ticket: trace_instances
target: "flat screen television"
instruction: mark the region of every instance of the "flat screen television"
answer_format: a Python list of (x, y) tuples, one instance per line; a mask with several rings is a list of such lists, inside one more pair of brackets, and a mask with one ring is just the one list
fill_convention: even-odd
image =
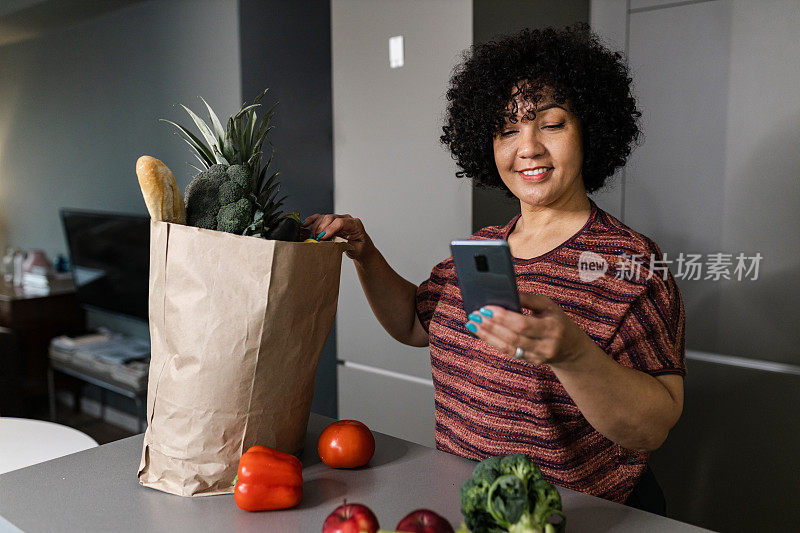
[(128, 215), (80, 210), (62, 209), (60, 213), (70, 255), (78, 301), (83, 307), (119, 314), (146, 321), (148, 317), (148, 295), (150, 220), (148, 216)]

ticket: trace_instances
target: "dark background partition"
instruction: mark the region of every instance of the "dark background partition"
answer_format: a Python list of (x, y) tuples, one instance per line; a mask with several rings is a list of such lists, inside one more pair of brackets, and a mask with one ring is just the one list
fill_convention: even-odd
[[(473, 0), (473, 39), (475, 44), (488, 42), (500, 36), (517, 32), (525, 28), (538, 29), (549, 27), (564, 27), (580, 22), (589, 23), (589, 0), (538, 0), (534, 2), (523, 2), (516, 0)], [(472, 227), (474, 231), (489, 225), (503, 225), (520, 212), (519, 200), (506, 198), (504, 191), (499, 190), (474, 187), (472, 197)]]
[[(315, 213), (329, 213), (333, 211), (333, 179), (331, 75), (330, 0), (311, 0), (300, 2), (289, 0), (239, 0), (242, 100), (248, 102), (266, 88), (270, 89), (262, 103), (266, 109), (278, 102), (272, 123), (275, 127), (270, 138), (276, 148), (271, 169), (280, 171), (281, 195), (289, 195), (284, 205), (285, 212), (299, 211), (302, 218)], [(335, 418), (337, 411), (335, 333), (335, 325), (327, 341), (319, 364), (312, 411)], [(265, 149), (264, 162), (269, 158), (269, 150)], [(299, 336), (304, 332), (291, 332)]]

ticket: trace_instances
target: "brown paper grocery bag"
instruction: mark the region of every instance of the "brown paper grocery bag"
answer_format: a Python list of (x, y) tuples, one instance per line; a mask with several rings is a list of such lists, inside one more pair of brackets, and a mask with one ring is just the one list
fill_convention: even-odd
[(254, 444), (264, 444), (289, 453), (298, 453), (304, 444), (317, 365), (336, 313), (342, 253), (349, 245), (345, 242), (299, 243), (274, 241), (161, 222), (151, 222), (149, 311), (151, 350), (147, 411), (148, 423), (138, 475), (140, 484), (184, 497), (230, 493), (241, 454)]

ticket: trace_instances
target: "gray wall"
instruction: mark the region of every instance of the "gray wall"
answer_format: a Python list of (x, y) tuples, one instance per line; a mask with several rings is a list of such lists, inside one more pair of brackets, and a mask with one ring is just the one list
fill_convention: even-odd
[[(230, 115), (266, 87), (271, 87), (264, 104), (279, 101), (271, 138), (277, 149), (273, 168), (281, 170), (282, 192), (290, 195), (285, 206), (304, 215), (333, 210), (333, 187), (330, 26), (330, 6), (327, 0), (301, 3), (288, 1), (155, 1), (130, 6), (56, 31), (47, 31), (38, 38), (0, 47), (0, 227), (3, 244), (44, 249), (52, 256), (66, 251), (57, 209), (67, 207), (147, 214), (134, 171), (135, 160), (143, 153), (159, 157), (172, 169), (182, 189), (192, 177), (190, 152), (169, 126), (157, 120), (162, 116), (187, 126), (192, 123), (186, 114), (172, 105), (180, 102), (199, 112), (203, 106), (196, 96), (203, 95), (221, 117)], [(333, 417), (336, 413), (336, 374), (335, 335), (333, 331), (320, 361), (313, 410)], [(90, 326), (105, 326), (137, 336), (147, 337), (147, 324), (102, 313), (89, 313)]]
[(731, 39), (725, 146), (725, 180), (720, 193), (724, 198), (720, 249), (750, 253), (761, 252), (764, 258), (759, 281), (746, 283), (726, 282), (720, 285), (719, 319), (716, 325), (718, 351), (800, 365), (800, 306), (800, 150), (800, 60), (800, 4), (795, 0), (771, 0), (758, 5), (740, 0), (731, 4)]
[(181, 102), (195, 108), (201, 103), (196, 96), (203, 95), (221, 116), (237, 110), (241, 94), (237, 2), (154, 1), (132, 6), (40, 38), (0, 47), (0, 221), (4, 243), (28, 249), (41, 248), (51, 255), (66, 251), (57, 209), (67, 207), (147, 214), (134, 171), (136, 159), (146, 153), (162, 159), (174, 172), (181, 188), (187, 184), (191, 174), (189, 150), (158, 117), (166, 117), (186, 124), (188, 117), (172, 105)]
[[(800, 363), (800, 329), (791, 326), (800, 316), (796, 303), (800, 298), (800, 213), (797, 207), (800, 197), (800, 153), (795, 149), (800, 139), (800, 64), (795, 60), (800, 52), (800, 11), (795, 0), (761, 2), (718, 0), (685, 5), (678, 2), (632, 2), (629, 23), (629, 55), (637, 96), (643, 110), (644, 144), (633, 153), (625, 175), (623, 222), (654, 239), (673, 260), (679, 252), (706, 254), (719, 252), (763, 256), (757, 281), (677, 280), (683, 292), (687, 314), (687, 346), (692, 349), (796, 364)], [(604, 6), (626, 2), (597, 2)]]
[(264, 102), (269, 106), (278, 101), (271, 140), (276, 147), (273, 167), (281, 173), (281, 193), (290, 195), (283, 206), (285, 211), (299, 211), (303, 217), (316, 213), (330, 212), (333, 206), (333, 162), (332, 129), (330, 15), (330, 0), (239, 0), (240, 7), (242, 95), (248, 101), (267, 87), (271, 88)]
[(684, 413), (679, 422), (671, 432), (664, 446), (653, 454), (649, 462), (665, 493), (669, 517), (718, 531), (729, 532), (773, 531), (796, 531), (800, 520), (800, 507), (796, 505), (800, 459), (796, 444), (800, 435), (800, 421), (792, 410), (798, 403), (800, 371), (777, 366), (762, 368), (731, 364), (710, 354), (688, 352)]
[[(269, 106), (278, 101), (271, 139), (276, 148), (272, 168), (280, 171), (281, 195), (289, 194), (284, 206), (286, 212), (299, 211), (302, 218), (314, 213), (329, 213), (333, 211), (333, 168), (331, 78), (330, 0), (307, 0), (300, 2), (289, 0), (240, 0), (241, 83), (244, 100), (249, 101), (266, 88), (270, 88), (264, 103)], [(312, 411), (335, 418), (337, 411), (335, 333), (335, 325), (325, 345), (318, 367)]]
[[(800, 153), (796, 150), (800, 139), (800, 11), (796, 0), (721, 0), (694, 2), (643, 0), (592, 0), (592, 25), (612, 42), (626, 46), (642, 115), (645, 139), (624, 171), (622, 218), (625, 223), (654, 239), (671, 260), (679, 253), (763, 255), (758, 280), (724, 281), (677, 279), (686, 307), (687, 375), (684, 413), (662, 448), (651, 456), (652, 468), (665, 489), (671, 517), (721, 531), (788, 530), (800, 521), (800, 509), (789, 500), (797, 492), (795, 474), (799, 467), (793, 444), (800, 438), (800, 419), (791, 410), (800, 400), (800, 332), (796, 326), (800, 314), (795, 303), (800, 299), (800, 180)], [(759, 484), (767, 489), (742, 491), (743, 484)]]
[[(630, 14), (629, 59), (635, 73), (636, 93), (643, 111), (642, 120), (646, 141), (630, 160), (625, 180), (624, 218), (627, 224), (657, 241), (668, 256), (677, 256), (678, 252), (707, 253), (722, 251), (721, 234), (725, 200), (724, 196), (726, 155), (725, 151), (729, 56), (730, 52), (730, 2), (711, 1), (698, 4), (635, 12)], [(679, 280), (687, 313), (687, 346), (699, 350), (721, 352), (718, 340), (720, 282)]]
[(0, 46), (33, 38), (43, 35), (97, 16), (143, 0), (4, 0), (0, 4)]
[[(67, 250), (57, 210), (66, 207), (147, 215), (135, 172), (136, 159), (144, 153), (162, 159), (173, 171), (182, 189), (192, 176), (188, 149), (159, 118), (164, 117), (188, 125), (188, 117), (172, 105), (181, 102), (196, 110), (201, 103), (196, 96), (203, 95), (221, 116), (237, 111), (241, 96), (237, 1), (165, 1), (158, 0), (137, 4), (31, 39), (0, 47), (0, 240), (4, 245), (43, 249), (52, 257)], [(148, 338), (147, 323), (101, 312), (88, 313), (89, 327), (103, 326), (138, 337)], [(121, 398), (109, 398), (110, 406), (133, 412), (130, 402)], [(89, 389), (86, 396), (97, 399), (97, 391)]]
[[(375, 2), (371, 0), (336, 0), (332, 2), (335, 211), (361, 218), (373, 241), (399, 274), (417, 285), (427, 278), (434, 265), (449, 255), (449, 240), (470, 234), (470, 182), (455, 178), (455, 164), (438, 140), (441, 130), (441, 117), (446, 106), (445, 94), (449, 73), (471, 41), (472, 3), (460, 0)], [(428, 444), (433, 444), (433, 397), (428, 349), (404, 346), (391, 338), (376, 320), (363, 293), (351, 261), (344, 260), (337, 323), (337, 354), (344, 363), (339, 372), (339, 416), (362, 419), (374, 429)], [(403, 34), (405, 41), (405, 66), (395, 69), (389, 68), (389, 37)]]
[[(165, 117), (187, 125), (189, 118), (173, 104), (180, 102), (197, 109), (202, 94), (221, 116), (237, 110), (241, 94), (237, 2), (156, 0), (133, 5), (35, 38), (0, 47), (0, 243), (25, 249), (42, 248), (52, 257), (67, 250), (57, 210), (66, 207), (147, 215), (135, 173), (135, 162), (142, 153), (160, 158), (172, 169), (181, 188), (188, 183), (192, 170), (186, 163), (192, 160), (187, 148), (158, 117)], [(89, 313), (89, 326), (103, 325), (137, 336), (148, 336), (147, 324), (102, 313)]]

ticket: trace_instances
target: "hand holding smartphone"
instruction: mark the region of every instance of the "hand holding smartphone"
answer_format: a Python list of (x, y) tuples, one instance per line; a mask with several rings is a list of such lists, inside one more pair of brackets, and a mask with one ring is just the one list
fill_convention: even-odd
[(457, 277), (462, 296), (464, 310), (467, 315), (487, 305), (497, 305), (516, 312), (521, 312), (513, 262), (508, 242), (504, 240), (456, 240), (451, 242), (450, 246), (456, 269)]

